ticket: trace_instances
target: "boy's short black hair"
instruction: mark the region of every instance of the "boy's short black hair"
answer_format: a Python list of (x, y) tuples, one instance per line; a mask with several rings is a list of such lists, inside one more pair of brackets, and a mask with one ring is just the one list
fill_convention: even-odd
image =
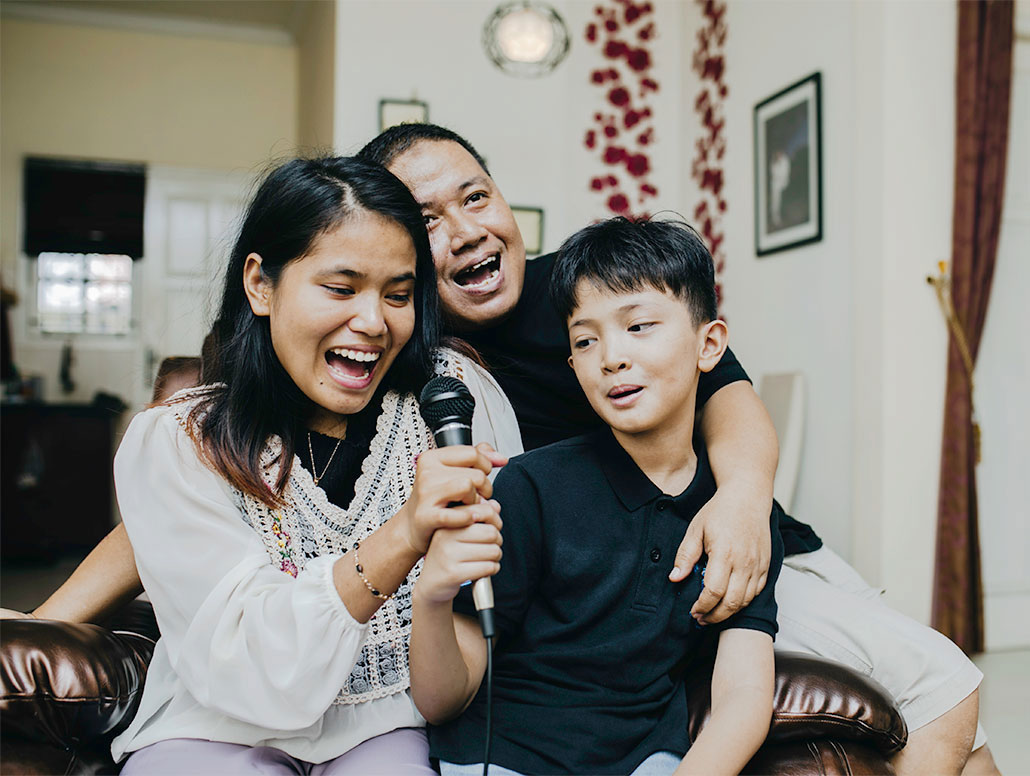
[(388, 167), (394, 159), (421, 141), (448, 141), (457, 143), (469, 153), (489, 176), (489, 171), (483, 158), (468, 140), (451, 130), (435, 124), (415, 122), (396, 125), (385, 130), (366, 144), (357, 154), (358, 158)]
[(696, 326), (717, 318), (717, 308), (713, 260), (701, 236), (685, 222), (676, 220), (632, 220), (619, 216), (589, 226), (575, 233), (561, 245), (552, 273), (551, 295), (557, 309), (567, 322), (579, 302), (576, 291), (579, 281), (586, 279), (617, 292), (635, 292), (650, 287), (671, 293), (685, 302), (690, 309)]

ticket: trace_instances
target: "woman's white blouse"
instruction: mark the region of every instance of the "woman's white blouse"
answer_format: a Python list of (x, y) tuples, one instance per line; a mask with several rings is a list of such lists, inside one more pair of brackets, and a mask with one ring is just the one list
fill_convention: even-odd
[[(139, 711), (128, 729), (114, 740), (111, 750), (116, 760), (147, 745), (172, 738), (192, 738), (275, 747), (308, 762), (322, 762), (342, 754), (363, 741), (396, 728), (425, 725), (407, 691), (361, 703), (333, 704), (360, 654), (368, 626), (355, 621), (340, 598), (332, 581), (332, 568), (339, 555), (313, 558), (294, 579), (272, 564), (261, 538), (244, 520), (230, 486), (203, 463), (171, 408), (158, 406), (134, 417), (115, 457), (115, 479), (119, 506), (134, 550), (139, 575), (155, 609), (161, 632), (149, 670)], [(496, 383), (482, 369), (465, 376), (478, 402), (473, 428), (476, 441), (489, 441), (502, 452), (513, 455), (522, 450), (514, 414)]]

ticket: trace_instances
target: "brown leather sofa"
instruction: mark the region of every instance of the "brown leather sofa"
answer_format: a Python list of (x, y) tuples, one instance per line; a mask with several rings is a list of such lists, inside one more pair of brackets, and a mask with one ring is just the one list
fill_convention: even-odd
[[(119, 771), (107, 752), (111, 739), (126, 727), (138, 708), (147, 667), (159, 634), (150, 604), (136, 601), (103, 626), (30, 620), (0, 621), (0, 731), (2, 735), (1, 774), (113, 774)], [(777, 676), (773, 720), (767, 740), (744, 773), (783, 776), (893, 774), (888, 758), (906, 744), (907, 728), (894, 702), (879, 685), (842, 665), (800, 654), (777, 654)], [(693, 741), (709, 714), (710, 688), (706, 681), (698, 680), (689, 685), (688, 696), (691, 712), (690, 736)]]

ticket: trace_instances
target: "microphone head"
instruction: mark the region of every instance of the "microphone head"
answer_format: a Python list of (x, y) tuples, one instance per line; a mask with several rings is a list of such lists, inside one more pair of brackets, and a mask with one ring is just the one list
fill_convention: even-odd
[(441, 425), (444, 420), (461, 420), (467, 425), (471, 424), (475, 406), (475, 400), (466, 385), (459, 379), (447, 376), (437, 376), (427, 382), (420, 395), (420, 412), (428, 427), (435, 432)]

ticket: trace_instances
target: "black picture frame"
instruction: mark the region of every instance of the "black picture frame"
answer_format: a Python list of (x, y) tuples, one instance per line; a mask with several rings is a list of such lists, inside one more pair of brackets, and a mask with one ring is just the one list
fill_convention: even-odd
[(429, 114), (429, 107), (427, 102), (416, 100), (382, 99), (379, 102), (378, 114), (379, 118), (379, 133), (393, 126), (403, 123), (417, 122), (424, 123), (428, 122)]
[(754, 109), (755, 249), (759, 257), (821, 241), (823, 234), (823, 196), (821, 109), (821, 72), (815, 72), (758, 103)]

